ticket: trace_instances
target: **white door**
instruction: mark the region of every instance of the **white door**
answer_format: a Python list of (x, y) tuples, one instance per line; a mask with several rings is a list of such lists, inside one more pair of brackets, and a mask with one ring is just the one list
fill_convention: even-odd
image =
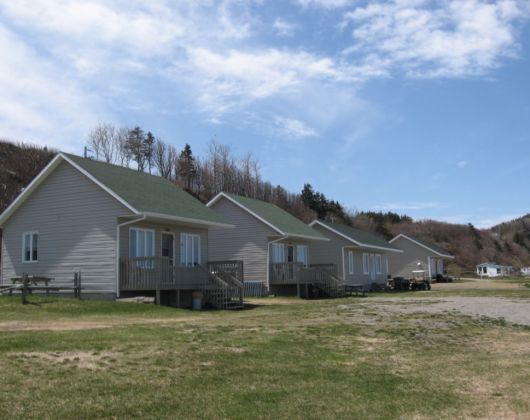
[(370, 256), (370, 277), (372, 281), (375, 281), (376, 277), (375, 264), (375, 256), (376, 255), (372, 254)]

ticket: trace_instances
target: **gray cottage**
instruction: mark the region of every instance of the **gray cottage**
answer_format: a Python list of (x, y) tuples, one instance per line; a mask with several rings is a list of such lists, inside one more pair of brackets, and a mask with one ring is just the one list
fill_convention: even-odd
[[(123, 297), (140, 293), (144, 295), (153, 294), (159, 300), (185, 305), (190, 302), (191, 291), (202, 291), (209, 296), (216, 287), (237, 286), (238, 263), (234, 261), (231, 267), (225, 262), (221, 269), (211, 262), (208, 253), (208, 229), (213, 227), (220, 229), (234, 228), (219, 215), (166, 179), (134, 170), (60, 152), (0, 216), (0, 226), (3, 230), (1, 269), (4, 284), (14, 277), (24, 274), (54, 278), (53, 284), (71, 283), (74, 272), (81, 272), (84, 295), (107, 298)], [(229, 278), (221, 279), (225, 269), (231, 272)], [(226, 307), (222, 302), (212, 302), (217, 306)], [(237, 293), (236, 300), (241, 304), (240, 297)]]
[(312, 288), (318, 288), (329, 297), (339, 294), (340, 285), (335, 275), (336, 267), (327, 261), (317, 265), (310, 250), (312, 245), (318, 242), (327, 242), (327, 238), (287, 212), (272, 204), (258, 200), (227, 193), (221, 192), (206, 205), (216, 212), (231, 224), (235, 225), (235, 229), (212, 228), (210, 232), (209, 253), (212, 258), (218, 260), (242, 260), (244, 264), (244, 279), (247, 284), (260, 284), (266, 292), (281, 294), (296, 294), (300, 296), (308, 296)]
[(315, 263), (330, 262), (338, 266), (338, 277), (347, 285), (361, 285), (367, 289), (374, 283), (385, 284), (389, 274), (389, 254), (396, 254), (402, 251), (382, 238), (368, 232), (345, 225), (318, 220), (314, 220), (309, 226), (328, 238), (328, 242), (315, 243), (311, 245), (310, 252)]
[(392, 276), (397, 277), (411, 278), (413, 275), (413, 271), (424, 271), (429, 279), (435, 278), (438, 274), (443, 275), (445, 271), (445, 266), (446, 262), (454, 259), (454, 256), (447, 251), (435, 245), (400, 233), (389, 242), (403, 251), (403, 254), (393, 255), (390, 259), (390, 269)]

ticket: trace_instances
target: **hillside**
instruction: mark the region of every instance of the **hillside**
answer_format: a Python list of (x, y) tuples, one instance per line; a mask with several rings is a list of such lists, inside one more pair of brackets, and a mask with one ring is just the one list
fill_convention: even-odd
[[(202, 200), (207, 201), (220, 190), (252, 196), (278, 205), (306, 222), (310, 221), (318, 216), (339, 221), (374, 232), (388, 239), (400, 233), (412, 236), (445, 248), (456, 257), (455, 263), (450, 266), (450, 271), (455, 274), (465, 271), (473, 271), (476, 264), (487, 261), (511, 265), (515, 267), (530, 266), (530, 214), (517, 219), (500, 224), (490, 229), (479, 230), (470, 225), (451, 224), (431, 220), (415, 221), (408, 216), (391, 213), (360, 212), (355, 214), (349, 213), (337, 201), (329, 200), (321, 193), (313, 191), (308, 183), (300, 194), (288, 193), (284, 188), (261, 181), (259, 173), (242, 183), (219, 183), (219, 170), (206, 159), (197, 161), (197, 171), (201, 182), (183, 184), (182, 178), (175, 177), (174, 181)], [(0, 211), (3, 211), (16, 196), (53, 157), (56, 152), (46, 148), (0, 141)], [(226, 174), (220, 173), (226, 179), (245, 179), (244, 174), (240, 174), (236, 164)], [(249, 189), (243, 188), (245, 184), (251, 185)]]

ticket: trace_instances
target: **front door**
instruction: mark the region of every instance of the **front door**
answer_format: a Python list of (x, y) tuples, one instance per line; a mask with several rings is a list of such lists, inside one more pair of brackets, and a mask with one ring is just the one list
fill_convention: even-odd
[(375, 281), (376, 276), (375, 265), (375, 256), (376, 255), (372, 254), (370, 256), (370, 276), (372, 281)]
[(162, 233), (161, 238), (162, 238), (161, 251), (161, 256), (169, 259), (169, 263), (172, 267), (174, 264), (174, 235), (171, 233)]
[(287, 262), (292, 263), (294, 262), (294, 246), (292, 245), (287, 245)]

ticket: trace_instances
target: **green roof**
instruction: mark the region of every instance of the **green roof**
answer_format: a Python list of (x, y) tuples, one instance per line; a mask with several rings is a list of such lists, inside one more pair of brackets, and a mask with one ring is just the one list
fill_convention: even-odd
[(341, 224), (328, 222), (319, 220), (320, 223), (336, 231), (345, 236), (354, 242), (370, 247), (374, 247), (398, 250), (399, 252), (399, 248), (391, 244), (383, 238), (369, 232), (348, 226)]
[(283, 233), (290, 236), (298, 236), (319, 239), (327, 239), (318, 232), (284, 210), (275, 205), (270, 203), (233, 194), (223, 193), (224, 194), (238, 203)]
[(228, 224), (221, 216), (207, 207), (200, 201), (171, 182), (162, 177), (141, 172), (131, 169), (69, 154), (61, 153), (67, 158), (87, 172), (97, 180), (141, 213), (156, 213), (169, 216), (191, 219), (208, 224)]
[(403, 235), (410, 239), (417, 242), (425, 247), (429, 248), (439, 254), (446, 256), (452, 256), (448, 251), (438, 246), (428, 242), (419, 239), (415, 237), (414, 238)]

